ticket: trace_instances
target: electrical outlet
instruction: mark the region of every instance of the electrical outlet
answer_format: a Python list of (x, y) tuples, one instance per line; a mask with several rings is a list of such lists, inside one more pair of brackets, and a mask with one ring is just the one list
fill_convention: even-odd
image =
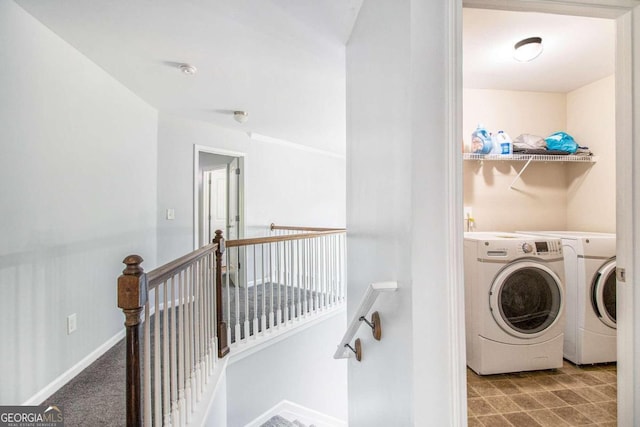
[(166, 212), (166, 219), (169, 220), (174, 220), (175, 218), (175, 209), (171, 208), (168, 208)]
[(73, 313), (67, 317), (67, 333), (68, 335), (76, 331), (77, 327), (77, 320), (76, 313)]

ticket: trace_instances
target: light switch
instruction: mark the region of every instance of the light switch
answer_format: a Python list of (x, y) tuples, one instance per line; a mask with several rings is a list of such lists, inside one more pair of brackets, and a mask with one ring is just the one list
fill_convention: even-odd
[(168, 208), (166, 212), (166, 219), (169, 220), (174, 220), (175, 218), (175, 209), (171, 208)]

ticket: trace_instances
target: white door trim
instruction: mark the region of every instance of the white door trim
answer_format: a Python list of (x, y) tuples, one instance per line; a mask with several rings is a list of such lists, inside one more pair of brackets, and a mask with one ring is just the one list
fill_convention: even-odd
[[(461, 121), (462, 82), (460, 78), (462, 53), (461, 4), (471, 7), (568, 14), (616, 19), (617, 24), (616, 75), (616, 178), (617, 266), (626, 270), (626, 282), (618, 285), (618, 426), (632, 426), (635, 420), (640, 420), (640, 396), (636, 395), (634, 384), (640, 384), (640, 362), (636, 362), (635, 350), (640, 344), (640, 324), (640, 316), (634, 316), (634, 307), (640, 307), (640, 293), (635, 293), (632, 285), (636, 268), (640, 269), (640, 228), (636, 219), (640, 213), (640, 197), (635, 197), (635, 190), (640, 188), (640, 174), (633, 174), (633, 165), (640, 165), (640, 149), (634, 147), (633, 141), (640, 126), (640, 113), (633, 105), (640, 105), (640, 7), (639, 0), (453, 0), (449, 10), (447, 38), (450, 52), (455, 58), (450, 59), (447, 104), (448, 155), (450, 160), (449, 167), (448, 185), (453, 191), (449, 191), (449, 217), (455, 218), (458, 224), (463, 224), (461, 203), (463, 178), (461, 170), (462, 153), (459, 148)], [(450, 293), (449, 333), (451, 337), (451, 348), (452, 360), (460, 365), (457, 370), (454, 365), (449, 369), (452, 386), (453, 425), (464, 425), (466, 418), (466, 377), (461, 378), (461, 371), (465, 373), (464, 316), (464, 305), (460, 302), (464, 293), (462, 245), (463, 235), (461, 226), (449, 228), (449, 258), (456, 265), (449, 265), (450, 283), (456, 284)]]
[(247, 157), (245, 153), (194, 144), (193, 163), (194, 161), (193, 179), (193, 248), (198, 250), (199, 244), (199, 223), (198, 219), (200, 205), (199, 207), (198, 181), (199, 177), (199, 155), (201, 152), (206, 153), (215, 154), (239, 158), (239, 166), (241, 170), (239, 186), (240, 200), (239, 212), (240, 214), (240, 221), (238, 227), (238, 232), (239, 238), (243, 238), (245, 234), (245, 172), (247, 165)]
[(462, 156), (459, 142), (462, 138), (462, 1), (449, 1), (447, 21), (447, 45), (448, 53), (446, 91), (446, 113), (447, 121), (445, 130), (448, 143), (446, 152), (447, 160), (448, 176), (446, 181), (448, 198), (447, 210), (449, 238), (447, 239), (449, 256), (447, 268), (449, 280), (455, 286), (449, 286), (449, 327), (451, 364), (449, 368), (451, 387), (451, 421), (453, 426), (463, 426), (467, 424), (467, 383), (464, 296), (463, 255), (463, 221), (463, 175)]

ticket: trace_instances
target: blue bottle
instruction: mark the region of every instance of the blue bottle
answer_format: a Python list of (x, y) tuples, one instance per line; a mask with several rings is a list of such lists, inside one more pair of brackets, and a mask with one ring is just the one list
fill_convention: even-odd
[(471, 148), (472, 152), (478, 154), (487, 154), (491, 152), (493, 145), (491, 136), (489, 132), (480, 124), (479, 124), (476, 130), (472, 133), (472, 137)]

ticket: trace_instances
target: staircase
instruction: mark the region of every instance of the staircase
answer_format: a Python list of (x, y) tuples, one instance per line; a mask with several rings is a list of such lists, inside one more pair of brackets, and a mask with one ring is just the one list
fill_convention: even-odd
[(266, 422), (259, 427), (315, 427), (313, 424), (309, 425), (303, 423), (297, 420), (290, 421), (279, 415), (274, 416)]
[[(126, 426), (172, 425), (177, 426), (196, 425), (204, 422), (220, 379), (224, 377), (229, 355), (250, 354), (262, 348), (264, 344), (278, 341), (294, 330), (301, 330), (333, 313), (345, 304), (345, 287), (346, 230), (276, 226), (272, 224), (271, 231), (279, 235), (226, 241), (218, 229), (214, 242), (148, 273), (142, 267), (143, 258), (132, 254), (123, 260), (127, 266), (118, 280), (118, 305), (125, 315), (126, 337)], [(298, 417), (275, 410), (252, 427), (277, 426), (327, 427), (343, 424), (310, 422), (314, 417)]]

